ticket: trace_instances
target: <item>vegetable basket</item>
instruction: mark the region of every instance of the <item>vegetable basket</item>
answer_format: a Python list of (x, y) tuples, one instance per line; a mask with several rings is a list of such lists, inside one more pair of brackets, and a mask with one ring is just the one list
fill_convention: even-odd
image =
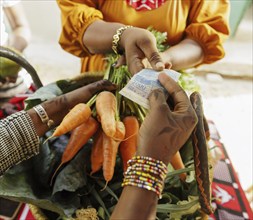
[[(122, 190), (121, 184), (123, 179), (123, 171), (121, 159), (118, 155), (116, 162), (113, 179), (106, 186), (101, 170), (90, 176), (91, 166), (90, 156), (93, 141), (92, 137), (71, 161), (62, 167), (52, 185), (51, 181), (52, 175), (60, 163), (61, 156), (70, 137), (69, 133), (56, 138), (45, 141), (53, 133), (50, 131), (41, 138), (41, 145), (40, 154), (8, 170), (6, 174), (0, 180), (0, 196), (9, 199), (31, 204), (31, 210), (37, 219), (108, 219), (117, 202)], [(208, 127), (203, 112), (201, 100), (198, 93), (194, 93), (191, 97), (192, 104), (198, 116), (198, 123), (190, 138), (180, 150), (185, 167), (184, 169), (176, 170), (169, 164), (168, 169), (169, 171), (165, 180), (165, 185), (162, 197), (158, 202), (157, 211), (157, 219), (204, 219), (212, 212), (211, 203), (211, 177), (210, 173), (211, 169), (208, 151)], [(29, 73), (32, 72), (32, 77), (38, 89), (33, 95), (26, 100), (26, 107), (28, 109), (42, 102), (103, 78), (105, 73), (87, 73), (82, 76), (69, 79), (60, 80), (43, 87), (35, 71), (25, 59), (1, 47), (0, 55), (7, 57), (15, 61), (25, 68), (29, 67)], [(181, 181), (179, 177), (181, 173), (186, 173), (187, 177), (185, 181)], [(114, 71), (118, 71), (109, 64), (109, 73), (114, 75)]]

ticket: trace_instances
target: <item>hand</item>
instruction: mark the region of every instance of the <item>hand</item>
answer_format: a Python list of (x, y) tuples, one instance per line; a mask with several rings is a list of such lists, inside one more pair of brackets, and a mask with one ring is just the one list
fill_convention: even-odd
[(153, 34), (149, 31), (145, 29), (139, 28), (133, 27), (135, 28), (129, 28), (124, 31), (121, 37), (120, 44), (120, 46), (124, 49), (125, 53), (125, 57), (122, 57), (118, 65), (122, 64), (124, 59), (125, 59), (127, 65), (129, 70), (132, 74), (134, 74), (145, 68), (144, 64), (142, 62), (143, 59), (147, 58), (148, 61), (153, 69), (158, 71), (162, 71), (165, 67), (165, 65), (157, 49), (156, 44), (156, 40)]
[[(111, 91), (116, 89), (116, 85), (112, 84), (110, 81), (106, 80), (101, 80), (87, 85), (75, 90), (65, 94), (61, 95), (49, 100), (42, 103), (42, 105), (47, 113), (50, 119), (54, 121), (55, 125), (55, 126), (59, 125), (62, 120), (69, 111), (71, 109), (76, 105), (79, 103), (86, 103), (92, 96), (98, 92), (105, 90)], [(42, 123), (37, 114), (33, 109), (29, 109), (28, 113), (31, 117), (37, 133), (40, 136), (44, 135), (45, 132), (49, 130), (48, 126), (47, 125)]]
[(9, 41), (10, 48), (11, 47), (15, 49), (20, 52), (23, 52), (24, 50), (28, 45), (28, 41), (22, 36), (13, 32), (14, 33), (10, 36)]
[(178, 84), (164, 73), (160, 73), (158, 78), (161, 84), (165, 87), (173, 101), (174, 105), (174, 109), (172, 111), (166, 101), (164, 94), (161, 90), (154, 90), (149, 97), (150, 105), (151, 107), (149, 112), (141, 126), (139, 135), (138, 144), (138, 148), (137, 155), (148, 156), (156, 159), (161, 160), (166, 164), (168, 164), (171, 158), (182, 146), (188, 139), (197, 123), (197, 117), (193, 108), (186, 94)]
[[(166, 56), (164, 52), (160, 52), (162, 53), (159, 53), (165, 65), (165, 69), (171, 69), (172, 67), (172, 63), (170, 58), (166, 57)], [(142, 62), (145, 68), (152, 68), (152, 67), (151, 65), (147, 59), (148, 58), (146, 58), (142, 60)]]
[(97, 93), (104, 90), (111, 91), (116, 89), (117, 87), (116, 85), (107, 80), (101, 80), (94, 82), (75, 90), (65, 95), (68, 101), (72, 106), (70, 106), (71, 108), (77, 104), (81, 102), (85, 102), (89, 101), (90, 98)]

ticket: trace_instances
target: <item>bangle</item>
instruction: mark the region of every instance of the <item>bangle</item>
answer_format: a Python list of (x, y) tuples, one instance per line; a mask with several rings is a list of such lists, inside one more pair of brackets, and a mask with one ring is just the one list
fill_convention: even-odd
[(132, 26), (127, 25), (129, 26), (124, 26), (116, 30), (116, 34), (113, 35), (112, 48), (112, 49), (116, 55), (121, 54), (123, 54), (122, 51), (120, 51), (118, 47), (119, 47), (119, 43), (121, 36), (126, 29), (134, 27)]
[(36, 112), (40, 118), (42, 122), (42, 123), (47, 124), (47, 125), (49, 128), (54, 125), (54, 121), (50, 119), (49, 118), (45, 110), (42, 106), (43, 105), (36, 105), (38, 106), (34, 106), (33, 108)]
[(154, 159), (150, 157), (142, 156), (135, 156), (127, 162), (128, 166), (126, 173), (125, 171), (124, 179), (122, 185), (122, 187), (127, 186), (134, 186), (155, 192), (159, 198), (159, 200), (162, 196), (162, 192), (164, 187), (164, 180), (168, 172), (166, 164), (159, 160)]

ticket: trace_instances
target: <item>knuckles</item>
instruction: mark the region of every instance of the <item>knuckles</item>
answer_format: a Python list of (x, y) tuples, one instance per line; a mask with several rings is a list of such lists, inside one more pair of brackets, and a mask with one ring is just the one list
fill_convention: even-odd
[(185, 120), (183, 121), (185, 121), (188, 128), (194, 129), (198, 122), (198, 118), (195, 112), (196, 111), (191, 110), (193, 111), (189, 111), (187, 115), (185, 115)]

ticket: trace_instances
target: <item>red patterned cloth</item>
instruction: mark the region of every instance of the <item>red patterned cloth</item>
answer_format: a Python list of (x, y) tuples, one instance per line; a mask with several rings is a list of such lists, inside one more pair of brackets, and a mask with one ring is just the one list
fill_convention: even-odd
[(31, 211), (28, 205), (27, 204), (23, 204), (20, 210), (20, 211), (15, 219), (16, 220), (36, 220)]
[(142, 11), (153, 10), (158, 8), (167, 0), (126, 0), (128, 5), (129, 5), (134, 8), (138, 11)]
[(35, 89), (35, 86), (32, 84), (24, 94), (18, 94), (18, 95), (13, 97), (6, 102), (2, 104), (1, 103), (0, 110), (0, 120), (8, 116), (9, 115), (24, 109), (24, 101), (27, 97), (30, 94), (34, 93)]
[(213, 122), (209, 120), (209, 124), (211, 139), (216, 147), (217, 147), (220, 153), (220, 158), (217, 162), (214, 168), (214, 174), (212, 186), (212, 196), (214, 200), (212, 205), (215, 210), (214, 214), (209, 217), (210, 220), (245, 220), (247, 219), (252, 220), (253, 218), (252, 210), (245, 194), (244, 190), (243, 190), (238, 177), (234, 169), (231, 161), (228, 155), (224, 146), (220, 140), (220, 136)]

